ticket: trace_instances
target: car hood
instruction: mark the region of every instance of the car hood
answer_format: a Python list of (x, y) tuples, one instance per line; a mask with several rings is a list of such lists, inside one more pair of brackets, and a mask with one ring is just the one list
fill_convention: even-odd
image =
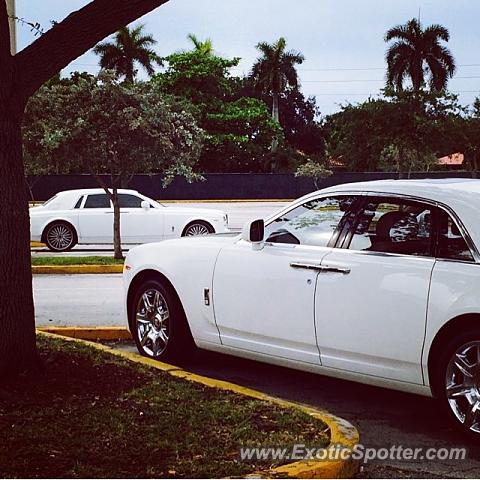
[(158, 242), (148, 243), (136, 246), (130, 249), (128, 255), (142, 251), (155, 251), (167, 249), (175, 249), (179, 248), (181, 250), (193, 248), (194, 249), (198, 248), (202, 249), (211, 247), (216, 248), (221, 248), (225, 245), (236, 243), (240, 238), (240, 233), (236, 232), (228, 232), (226, 233), (212, 234), (187, 237), (182, 237), (173, 239), (165, 240)]

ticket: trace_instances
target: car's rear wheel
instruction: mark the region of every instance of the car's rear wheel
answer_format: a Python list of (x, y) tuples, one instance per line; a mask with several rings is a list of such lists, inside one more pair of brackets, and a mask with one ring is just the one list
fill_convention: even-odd
[(76, 233), (74, 229), (70, 224), (63, 222), (57, 222), (48, 226), (44, 234), (44, 240), (48, 248), (52, 251), (61, 252), (70, 250), (76, 245), (77, 241)]
[(198, 220), (192, 222), (186, 226), (181, 236), (191, 236), (206, 235), (214, 232), (213, 226), (204, 221)]
[(130, 326), (137, 348), (142, 355), (159, 360), (181, 360), (189, 357), (195, 348), (188, 324), (180, 302), (170, 286), (156, 279), (146, 281), (136, 290), (131, 307), (130, 318)]
[(439, 398), (458, 428), (470, 436), (480, 439), (480, 329), (475, 329), (460, 334), (448, 343), (440, 360), (435, 382)]

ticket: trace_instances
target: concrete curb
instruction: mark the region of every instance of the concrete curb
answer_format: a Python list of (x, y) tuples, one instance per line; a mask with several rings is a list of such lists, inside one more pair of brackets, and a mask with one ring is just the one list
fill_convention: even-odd
[(65, 274), (117, 274), (123, 272), (123, 265), (57, 265), (46, 265), (42, 266), (32, 266), (32, 274), (52, 274), (56, 275)]
[[(97, 349), (125, 359), (158, 369), (178, 378), (197, 383), (213, 388), (230, 391), (238, 394), (273, 403), (286, 408), (297, 408), (317, 419), (321, 420), (327, 424), (331, 432), (330, 448), (351, 452), (360, 439), (359, 433), (355, 427), (345, 420), (322, 410), (270, 396), (255, 390), (228, 382), (214, 379), (189, 372), (175, 366), (164, 363), (133, 353), (112, 348), (81, 339), (87, 330), (98, 330), (97, 338), (104, 329), (79, 329), (75, 329), (76, 338), (62, 337), (64, 340), (81, 342)], [(266, 471), (258, 472), (247, 477), (252, 478), (350, 478), (358, 472), (360, 464), (357, 460), (342, 457), (342, 459), (334, 460), (305, 460), (285, 465)], [(105, 330), (110, 335), (114, 330), (119, 334), (124, 334), (125, 328), (110, 328)], [(48, 333), (44, 330), (37, 330), (38, 334), (58, 338), (59, 336), (52, 333)], [(107, 341), (112, 338), (99, 338)]]

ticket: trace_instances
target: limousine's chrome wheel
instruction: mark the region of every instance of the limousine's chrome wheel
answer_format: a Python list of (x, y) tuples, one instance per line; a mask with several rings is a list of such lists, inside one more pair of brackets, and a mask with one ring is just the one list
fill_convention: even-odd
[(453, 414), (466, 430), (476, 434), (480, 434), (480, 341), (472, 341), (458, 347), (449, 361), (446, 372), (446, 398)]
[(182, 236), (191, 236), (206, 235), (210, 233), (213, 233), (213, 230), (211, 226), (205, 222), (201, 221), (195, 221), (188, 225), (185, 229)]
[(141, 354), (159, 360), (178, 360), (187, 356), (194, 348), (194, 343), (190, 331), (181, 303), (170, 285), (160, 280), (153, 279), (146, 281), (135, 291), (129, 314), (130, 327), (137, 347)]
[(138, 302), (136, 313), (136, 319), (137, 335), (141, 346), (146, 354), (157, 359), (166, 349), (169, 339), (169, 334), (170, 312), (166, 300), (159, 290), (152, 288), (144, 292)]
[(66, 223), (54, 223), (48, 227), (45, 236), (45, 240), (48, 248), (53, 251), (66, 251), (71, 249), (75, 245), (76, 241), (75, 233), (72, 227)]

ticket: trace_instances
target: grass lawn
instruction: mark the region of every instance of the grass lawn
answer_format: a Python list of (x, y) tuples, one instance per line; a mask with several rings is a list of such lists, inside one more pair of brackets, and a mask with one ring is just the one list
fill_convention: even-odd
[(32, 266), (44, 266), (57, 265), (61, 266), (76, 265), (123, 265), (124, 260), (117, 260), (112, 257), (106, 256), (97, 256), (75, 257), (51, 256), (46, 257), (44, 256), (36, 256), (31, 258)]
[(163, 372), (138, 365), (77, 343), (40, 337), (37, 344), (46, 369), (43, 374), (24, 377), (0, 386), (0, 477), (52, 478), (73, 477), (95, 478), (154, 477), (219, 477), (244, 475), (271, 466), (271, 462), (241, 463), (239, 456), (239, 446), (287, 446), (298, 443), (319, 447), (329, 444), (328, 429), (325, 424), (300, 411), (282, 408), (268, 403), (174, 378)]

